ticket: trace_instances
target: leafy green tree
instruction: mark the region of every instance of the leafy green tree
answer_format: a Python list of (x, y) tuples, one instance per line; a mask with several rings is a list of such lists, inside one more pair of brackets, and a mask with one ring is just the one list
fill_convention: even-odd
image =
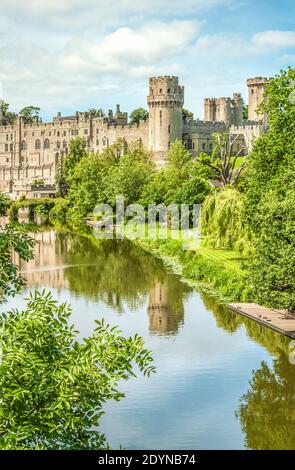
[(194, 118), (194, 114), (190, 111), (184, 108), (183, 108), (182, 112), (183, 116), (183, 120), (185, 121), (189, 121), (193, 119)]
[(89, 109), (89, 112), (93, 118), (101, 118), (105, 117), (105, 114), (102, 108), (93, 108)]
[(114, 205), (117, 196), (123, 196), (125, 200), (126, 205), (133, 203), (138, 202), (141, 197), (144, 188), (152, 178), (155, 172), (155, 168), (150, 156), (149, 152), (146, 151), (141, 143), (135, 143), (130, 145), (126, 154), (119, 159), (118, 164), (114, 166), (110, 169), (106, 178), (106, 190), (108, 202)]
[(148, 111), (141, 107), (134, 110), (130, 113), (130, 124), (139, 124), (139, 123), (141, 120), (146, 121), (148, 118)]
[(2, 121), (2, 125), (10, 125), (14, 124), (15, 120), (17, 116), (16, 113), (9, 111), (9, 104), (2, 100), (2, 102), (0, 99), (0, 124)]
[(295, 77), (295, 70), (290, 68), (281, 73), (267, 84), (265, 92), (266, 98), (260, 109), (268, 115), (269, 130), (258, 139), (255, 143), (249, 159), (249, 164), (244, 213), (244, 220), (255, 235), (255, 253), (248, 266), (258, 299), (267, 305), (295, 310), (295, 264), (294, 260), (295, 244), (295, 229), (294, 206), (295, 189), (294, 185), (295, 177), (295, 106), (290, 99), (291, 85)]
[(199, 165), (198, 162), (184, 146), (180, 140), (177, 140), (170, 148), (168, 153), (166, 166), (155, 174), (153, 178), (149, 181), (143, 189), (141, 200), (145, 205), (153, 203), (160, 204), (160, 203), (169, 204), (174, 203), (179, 204), (183, 203), (192, 204), (202, 202), (210, 190), (210, 188), (207, 176), (208, 170), (204, 171), (204, 167)]
[(248, 120), (248, 105), (244, 105), (243, 108), (243, 120)]
[(0, 193), (0, 217), (5, 216), (11, 204), (11, 200), (5, 195)]
[(70, 142), (67, 156), (65, 160), (65, 178), (67, 179), (71, 174), (76, 165), (78, 164), (81, 159), (87, 155), (86, 146), (86, 142), (84, 138), (78, 136), (73, 139), (72, 138)]
[(12, 253), (16, 253), (22, 260), (28, 260), (33, 257), (32, 250), (35, 243), (29, 233), (30, 228), (22, 224), (8, 224), (0, 228), (0, 302), (4, 301), (6, 296), (10, 295), (14, 295), (19, 292), (23, 286), (23, 280), (20, 275), (18, 267), (14, 262), (14, 259)]
[[(199, 158), (200, 163), (210, 168), (213, 172), (215, 181), (218, 181), (223, 188), (228, 185), (235, 186), (239, 183), (242, 172), (245, 170), (247, 162), (245, 156), (243, 157), (245, 150), (246, 152), (247, 147), (241, 145), (238, 151), (234, 151), (234, 147), (239, 138), (239, 135), (234, 136), (228, 133), (213, 133), (213, 140), (214, 146), (212, 155), (209, 155), (202, 153)], [(242, 156), (243, 161), (239, 165), (239, 160)]]
[(87, 155), (86, 146), (86, 142), (84, 138), (78, 136), (70, 140), (69, 147), (67, 156), (61, 155), (59, 158), (55, 179), (57, 188), (57, 195), (61, 197), (65, 197), (68, 191), (69, 181), (74, 169), (81, 159)]
[(39, 116), (40, 110), (40, 108), (35, 106), (28, 106), (24, 108), (19, 112), (19, 114), (22, 118), (23, 117), (25, 123), (28, 124), (39, 122), (40, 118)]
[(155, 371), (152, 361), (151, 353), (145, 349), (142, 338), (137, 335), (129, 338), (124, 338), (116, 327), (112, 328), (103, 321), (96, 321), (96, 327), (92, 336), (78, 342), (78, 332), (69, 324), (71, 309), (66, 303), (58, 305), (52, 298), (51, 293), (31, 293), (26, 310), (22, 311), (13, 310), (0, 318), (0, 326), (2, 353), (2, 361), (0, 367), (0, 392), (2, 397), (0, 407), (0, 449), (44, 449), (93, 450), (109, 448), (105, 437), (98, 429), (100, 419), (103, 413), (103, 405), (110, 400), (119, 400), (125, 396), (118, 388), (119, 382), (135, 376), (134, 365), (136, 363), (139, 371), (148, 376)]

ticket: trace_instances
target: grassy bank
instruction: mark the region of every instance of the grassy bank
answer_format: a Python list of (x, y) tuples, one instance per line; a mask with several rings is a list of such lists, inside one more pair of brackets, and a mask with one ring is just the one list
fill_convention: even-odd
[(185, 281), (201, 290), (214, 295), (221, 301), (225, 302), (234, 301), (251, 301), (251, 289), (247, 282), (247, 274), (242, 268), (243, 258), (236, 252), (227, 250), (215, 249), (204, 247), (197, 248), (193, 250), (187, 250), (183, 248), (183, 242), (176, 240), (158, 240), (138, 239), (133, 241), (138, 244), (143, 248), (159, 257), (176, 273), (180, 275)]

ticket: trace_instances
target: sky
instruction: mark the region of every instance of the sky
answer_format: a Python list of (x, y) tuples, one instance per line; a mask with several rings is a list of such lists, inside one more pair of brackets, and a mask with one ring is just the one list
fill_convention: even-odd
[(41, 116), (48, 121), (59, 111), (66, 115), (94, 107), (108, 110), (120, 102), (122, 110), (130, 112), (138, 106), (147, 107), (146, 99), (149, 76), (168, 75), (178, 75), (181, 84), (185, 86), (185, 107), (194, 112), (196, 118), (203, 118), (203, 97), (231, 96), (233, 92), (241, 92), (247, 99), (246, 78), (258, 76), (272, 77), (282, 69), (295, 65), (295, 0), (165, 0), (29, 0), (0, 0), (0, 97), (9, 103), (11, 110), (18, 111), (28, 105), (41, 106)]

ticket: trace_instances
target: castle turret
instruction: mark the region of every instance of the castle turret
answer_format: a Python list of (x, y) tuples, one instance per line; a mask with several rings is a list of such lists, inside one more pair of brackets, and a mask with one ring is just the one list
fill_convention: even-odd
[(147, 100), (149, 108), (149, 148), (153, 153), (159, 165), (164, 161), (166, 154), (170, 147), (170, 144), (174, 142), (178, 139), (182, 140), (183, 126), (183, 114), (182, 110), (184, 101), (184, 87), (178, 85), (178, 77), (172, 76), (164, 76), (160, 77), (153, 77), (149, 79), (149, 94)]
[(254, 77), (256, 78), (251, 78), (247, 80), (248, 92), (248, 118), (250, 121), (254, 121), (266, 123), (266, 116), (258, 113), (257, 109), (263, 100), (264, 90), (265, 85), (268, 81), (268, 79), (264, 77)]

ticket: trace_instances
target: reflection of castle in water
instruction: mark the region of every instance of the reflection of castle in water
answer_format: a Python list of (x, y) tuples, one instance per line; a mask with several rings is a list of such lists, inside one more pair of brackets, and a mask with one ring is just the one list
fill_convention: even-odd
[(179, 325), (183, 322), (184, 312), (183, 305), (178, 308), (172, 305), (169, 295), (169, 288), (167, 282), (161, 283), (157, 282), (154, 287), (150, 290), (149, 295), (148, 316), (149, 314), (149, 326), (150, 332), (164, 334), (175, 333), (178, 331)]
[(19, 263), (20, 269), (28, 287), (32, 287), (36, 288), (46, 286), (61, 289), (67, 289), (69, 285), (67, 277), (65, 274), (65, 268), (63, 256), (66, 248), (65, 243), (68, 247), (69, 243), (67, 239), (61, 236), (57, 236), (57, 232), (53, 231), (39, 232), (33, 235), (33, 238), (38, 242), (34, 249), (34, 258), (26, 262), (20, 261)]
[[(183, 297), (186, 289), (175, 277), (157, 270), (154, 266), (143, 278), (132, 276), (133, 290), (129, 290), (130, 282), (121, 275), (127, 269), (132, 271), (134, 260), (128, 250), (116, 256), (117, 264), (114, 265), (114, 251), (106, 257), (100, 253), (97, 257), (89, 248), (87, 240), (81, 239), (83, 243), (75, 243), (75, 239), (65, 233), (52, 230), (44, 231), (40, 231), (33, 235), (37, 243), (34, 249), (34, 258), (26, 262), (15, 260), (19, 265), (22, 275), (26, 281), (26, 285), (30, 288), (50, 288), (70, 290), (87, 296), (95, 294), (97, 298), (105, 302), (115, 295), (120, 299), (143, 299), (148, 292), (148, 302), (147, 311), (149, 319), (149, 328), (151, 333), (166, 334), (177, 333), (180, 325), (183, 321), (184, 317)], [(126, 266), (126, 260), (130, 261)], [(69, 269), (75, 266), (75, 270)]]

